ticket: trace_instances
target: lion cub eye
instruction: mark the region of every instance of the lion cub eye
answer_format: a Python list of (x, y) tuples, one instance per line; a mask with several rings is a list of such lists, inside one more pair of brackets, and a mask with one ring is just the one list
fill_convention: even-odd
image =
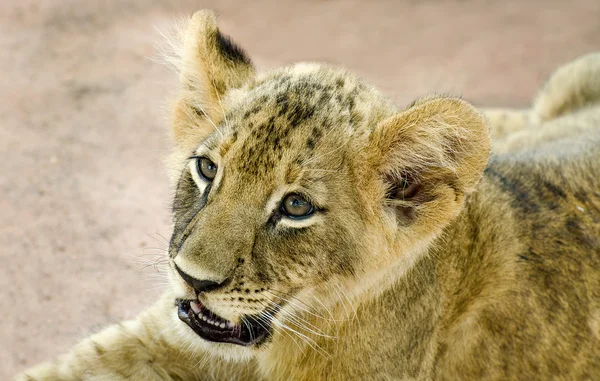
[(207, 158), (203, 157), (199, 157), (196, 162), (197, 170), (200, 176), (206, 181), (211, 182), (215, 177), (217, 173), (217, 169), (218, 169), (217, 165)]
[(281, 212), (287, 216), (291, 218), (299, 218), (306, 217), (312, 214), (314, 210), (313, 205), (300, 195), (296, 194), (288, 194), (283, 200), (281, 207)]

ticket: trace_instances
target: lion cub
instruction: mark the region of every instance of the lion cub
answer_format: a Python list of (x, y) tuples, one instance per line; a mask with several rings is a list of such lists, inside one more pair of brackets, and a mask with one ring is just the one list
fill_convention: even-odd
[[(19, 380), (319, 380), (600, 379), (600, 92), (600, 54), (586, 56), (560, 69), (541, 91), (531, 111), (487, 110), (489, 121), (469, 103), (453, 97), (428, 97), (400, 110), (372, 87), (342, 69), (315, 63), (302, 63), (258, 74), (246, 54), (218, 29), (214, 13), (196, 12), (180, 35), (179, 55), (170, 58), (179, 69), (180, 92), (172, 103), (174, 152), (169, 161), (175, 193), (168, 269), (173, 287), (155, 305), (135, 319), (109, 328), (83, 341), (65, 356), (27, 371)], [(496, 138), (491, 158), (490, 128)]]

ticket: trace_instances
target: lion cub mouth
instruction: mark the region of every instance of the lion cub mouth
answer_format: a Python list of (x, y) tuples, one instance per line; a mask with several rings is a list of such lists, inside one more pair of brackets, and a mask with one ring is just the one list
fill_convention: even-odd
[(179, 319), (186, 323), (197, 335), (206, 340), (216, 342), (228, 343), (246, 346), (262, 343), (270, 335), (271, 329), (272, 314), (265, 314), (261, 317), (253, 316), (247, 316), (242, 318), (243, 323), (236, 324), (217, 315), (204, 306), (197, 300), (178, 300), (178, 315)]

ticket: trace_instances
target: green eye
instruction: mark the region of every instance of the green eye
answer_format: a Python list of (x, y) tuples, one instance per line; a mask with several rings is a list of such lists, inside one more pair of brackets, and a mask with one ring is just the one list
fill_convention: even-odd
[(299, 218), (306, 217), (310, 215), (314, 212), (314, 208), (312, 204), (300, 195), (296, 194), (288, 194), (283, 200), (281, 205), (281, 209), (282, 213), (291, 218)]
[(217, 165), (207, 158), (203, 157), (199, 157), (196, 161), (197, 170), (200, 176), (204, 179), (209, 182), (213, 181), (217, 173), (218, 168)]

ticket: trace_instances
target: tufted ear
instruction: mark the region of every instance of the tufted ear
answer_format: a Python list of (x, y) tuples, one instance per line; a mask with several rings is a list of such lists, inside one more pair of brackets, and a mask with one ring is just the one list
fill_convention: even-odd
[(178, 145), (185, 147), (192, 143), (196, 144), (199, 139), (211, 132), (222, 119), (224, 111), (222, 103), (225, 94), (231, 89), (238, 88), (251, 79), (255, 73), (254, 67), (245, 52), (228, 37), (222, 34), (218, 29), (216, 16), (212, 11), (202, 10), (195, 13), (184, 28), (180, 31), (175, 64), (178, 70), (181, 87), (180, 93), (174, 108), (173, 135)]
[(400, 224), (406, 226), (420, 227), (426, 230), (439, 230), (460, 212), (465, 195), (473, 191), (481, 177), (488, 160), (490, 149), (489, 133), (484, 117), (472, 106), (461, 99), (440, 97), (420, 100), (404, 111), (380, 122), (371, 135), (366, 152), (370, 154), (369, 165), (377, 169), (378, 183), (382, 186), (381, 193), (385, 195), (386, 205), (394, 211)]

